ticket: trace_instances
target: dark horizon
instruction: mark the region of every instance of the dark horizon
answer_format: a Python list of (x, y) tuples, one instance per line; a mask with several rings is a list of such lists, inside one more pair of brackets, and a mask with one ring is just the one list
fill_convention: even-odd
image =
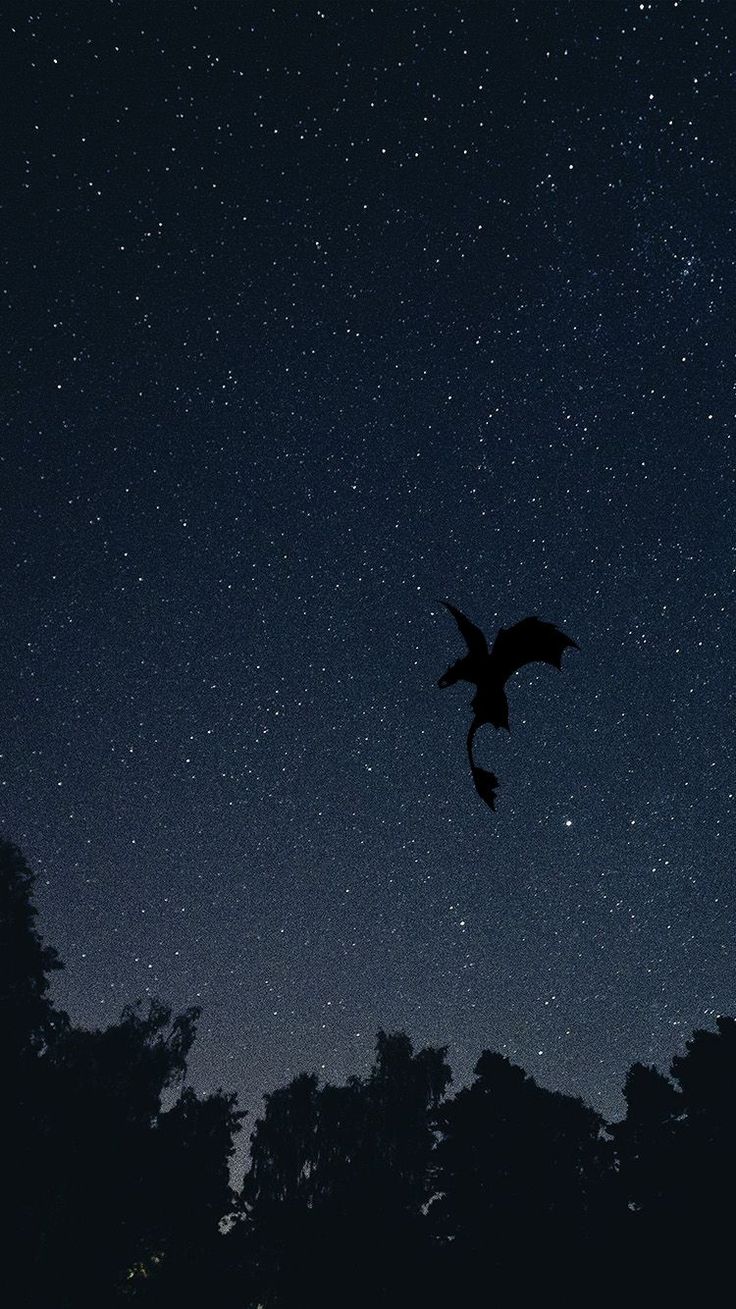
[[(660, 1294), (681, 1293), (684, 1274), (706, 1292), (729, 1276), (735, 1146), (736, 1017), (718, 1016), (714, 1030), (695, 1030), (665, 1074), (637, 1062), (626, 1073), (624, 1121), (611, 1125), (580, 1099), (547, 1090), (500, 1052), (482, 1051), (470, 1087), (452, 1090), (446, 1048), (415, 1049), (407, 1033), (378, 1031), (371, 1070), (336, 1087), (304, 1072), (270, 1093), (250, 1132), (251, 1153), (244, 1171), (236, 1165), (235, 1141), (244, 1124), (235, 1095), (223, 1089), (200, 1097), (187, 1082), (188, 1062), (202, 1013), (194, 1007), (178, 1015), (159, 1001), (129, 1007), (105, 1030), (84, 1031), (51, 1004), (49, 979), (64, 964), (39, 931), (32, 871), (18, 848), (0, 839), (0, 1048), (4, 1073), (0, 1090), (0, 1128), (5, 1203), (0, 1238), (6, 1283), (17, 1309), (84, 1309), (103, 1304), (162, 1309), (210, 1304), (220, 1309), (296, 1309), (300, 1306), (443, 1306), (472, 1298), (490, 1304), (502, 1293), (524, 1304), (546, 1297), (584, 1304), (605, 1270), (607, 1298), (638, 1304), (656, 1284)], [(672, 1250), (688, 1251), (684, 1271)]]

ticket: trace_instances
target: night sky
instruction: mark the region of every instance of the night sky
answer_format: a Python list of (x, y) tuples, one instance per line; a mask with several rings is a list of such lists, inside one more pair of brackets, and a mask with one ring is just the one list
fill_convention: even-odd
[[(448, 1047), (457, 1086), (485, 1047), (504, 1051), (546, 1086), (579, 1094), (607, 1115), (620, 1111), (623, 1074), (635, 1058), (665, 1066), (694, 1027), (736, 1010), (734, 842), (734, 139), (733, 5), (714, 1), (471, 3), (104, 3), (5, 9), (0, 527), (3, 716), (0, 827), (37, 869), (41, 932), (67, 963), (52, 992), (77, 1023), (108, 1025), (136, 997), (204, 1007), (190, 1072), (197, 1089), (232, 1088), (252, 1115), (264, 1093), (306, 1069), (333, 1081), (368, 1068), (378, 1027)], [(489, 633), (534, 613), (576, 638), (560, 672), (536, 664), (509, 684), (512, 736), (482, 728), (477, 759), (501, 778), (495, 815), (475, 795), (464, 755), (472, 688), (436, 689), (436, 679), (464, 646), (440, 600), (447, 597)]]

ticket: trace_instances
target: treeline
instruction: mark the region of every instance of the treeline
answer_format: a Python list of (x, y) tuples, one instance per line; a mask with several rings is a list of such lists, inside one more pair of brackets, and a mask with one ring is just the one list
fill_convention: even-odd
[(37, 933), (32, 874), (17, 848), (0, 841), (0, 1158), (3, 1303), (14, 1309), (106, 1309), (121, 1306), (235, 1309), (359, 1306), (434, 1306), (597, 1302), (613, 1296), (635, 1302), (674, 1295), (692, 1268), (715, 1277), (729, 1273), (736, 1153), (736, 1019), (718, 1018), (715, 1031), (697, 1030), (666, 1076), (651, 1067), (634, 1064), (625, 1082), (626, 1117), (612, 1125), (578, 1099), (544, 1089), (499, 1053), (482, 1053), (471, 1085), (450, 1096), (451, 1075), (444, 1048), (414, 1051), (407, 1035), (379, 1033), (372, 1071), (338, 1088), (305, 1073), (269, 1096), (252, 1132), (250, 1161), (240, 1191), (230, 1188), (230, 1163), (242, 1118), (234, 1096), (221, 1091), (202, 1098), (182, 1084), (199, 1014), (194, 1008), (175, 1018), (162, 1004), (129, 1008), (105, 1031), (77, 1029), (49, 1000), (49, 976), (62, 964)]

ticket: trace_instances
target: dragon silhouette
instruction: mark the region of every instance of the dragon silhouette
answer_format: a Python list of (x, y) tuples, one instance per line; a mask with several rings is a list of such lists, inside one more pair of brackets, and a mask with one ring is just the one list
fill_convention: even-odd
[(507, 629), (500, 629), (490, 650), (484, 633), (450, 602), (442, 601), (443, 605), (454, 618), (467, 646), (467, 653), (449, 667), (436, 684), (442, 689), (464, 680), (477, 687), (471, 703), (474, 714), (467, 736), (466, 747), (475, 788), (486, 804), (495, 811), (496, 792), (499, 782), (494, 774), (476, 765), (473, 753), (474, 738), (479, 728), (486, 723), (509, 731), (509, 709), (505, 688), (508, 679), (527, 663), (544, 662), (560, 670), (563, 652), (568, 648), (579, 649), (577, 643), (553, 624), (532, 616), (523, 619)]

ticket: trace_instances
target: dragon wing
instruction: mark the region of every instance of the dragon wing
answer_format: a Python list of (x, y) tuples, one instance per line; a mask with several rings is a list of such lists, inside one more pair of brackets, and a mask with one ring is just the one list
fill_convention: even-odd
[(484, 658), (488, 656), (488, 647), (486, 639), (482, 631), (476, 626), (454, 606), (446, 601), (441, 601), (443, 605), (453, 616), (472, 656)]
[(553, 624), (542, 621), (535, 617), (528, 617), (509, 628), (499, 630), (490, 655), (496, 664), (503, 685), (510, 676), (527, 663), (541, 661), (560, 669), (562, 655), (567, 647), (578, 649), (578, 644)]

